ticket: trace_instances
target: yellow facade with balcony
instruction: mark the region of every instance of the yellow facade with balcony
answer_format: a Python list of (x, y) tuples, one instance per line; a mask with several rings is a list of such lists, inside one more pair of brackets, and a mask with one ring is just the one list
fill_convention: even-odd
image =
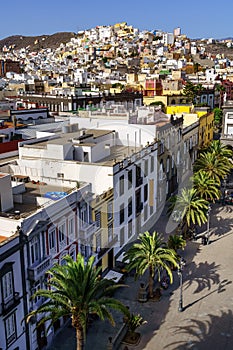
[(116, 238), (114, 234), (113, 219), (114, 215), (113, 208), (113, 189), (108, 189), (110, 190), (104, 192), (100, 195), (93, 199), (91, 203), (92, 211), (92, 219), (96, 224), (98, 228), (95, 235), (93, 239), (93, 244), (94, 250), (98, 256), (98, 266), (101, 266), (102, 272), (113, 267), (114, 267), (114, 260), (113, 247), (117, 241), (117, 236)]
[(207, 146), (213, 139), (213, 134), (214, 118), (214, 114), (213, 112), (200, 116), (199, 119), (200, 123), (199, 124), (199, 148)]

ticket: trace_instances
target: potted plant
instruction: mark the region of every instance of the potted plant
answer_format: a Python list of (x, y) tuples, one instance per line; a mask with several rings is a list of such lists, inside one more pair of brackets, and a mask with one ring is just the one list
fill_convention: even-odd
[(125, 337), (123, 342), (127, 344), (134, 344), (134, 345), (138, 343), (140, 339), (140, 333), (136, 332), (136, 329), (147, 322), (143, 318), (140, 314), (134, 314), (132, 313), (128, 319), (127, 324), (128, 330)]

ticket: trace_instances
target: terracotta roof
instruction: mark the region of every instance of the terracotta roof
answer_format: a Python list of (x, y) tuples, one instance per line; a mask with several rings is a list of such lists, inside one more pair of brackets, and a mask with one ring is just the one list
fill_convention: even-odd
[(8, 237), (3, 236), (0, 235), (0, 242), (2, 242)]

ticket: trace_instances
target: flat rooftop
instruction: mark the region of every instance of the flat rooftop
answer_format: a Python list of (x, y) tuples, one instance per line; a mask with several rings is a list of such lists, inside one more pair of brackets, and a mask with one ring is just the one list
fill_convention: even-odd
[[(43, 207), (47, 204), (51, 204), (56, 201), (63, 198), (72, 192), (72, 188), (65, 187), (61, 186), (55, 186), (42, 183), (36, 184), (29, 182), (25, 184), (26, 191), (22, 193), (22, 203), (14, 203), (14, 207), (6, 212), (0, 212), (0, 217), (6, 217), (10, 219), (16, 219), (25, 218), (35, 212), (39, 209)], [(38, 196), (39, 197), (45, 198), (45, 203), (42, 205), (38, 205), (37, 200)], [(82, 187), (82, 181), (81, 184)]]
[(90, 129), (86, 129), (84, 135), (80, 135), (81, 130), (83, 130), (82, 128), (78, 131), (70, 133), (60, 134), (59, 137), (53, 139), (49, 139), (44, 141), (39, 141), (39, 139), (35, 140), (36, 141), (30, 144), (24, 144), (24, 147), (33, 148), (42, 148), (46, 149), (47, 144), (65, 145), (66, 144), (72, 139), (82, 141), (80, 142), (84, 141), (83, 143), (80, 144), (85, 145), (90, 143), (86, 143), (85, 142), (84, 140), (88, 140), (88, 137), (93, 137), (91, 138), (96, 139), (105, 135), (111, 134), (114, 131), (112, 130)]
[(112, 148), (111, 146), (111, 151), (109, 156), (103, 158), (96, 162), (96, 164), (102, 163), (101, 164), (103, 165), (110, 166), (112, 166), (117, 162), (123, 161), (126, 157), (129, 157), (133, 154), (131, 153), (136, 153), (140, 151), (143, 148), (141, 147), (136, 147), (136, 148), (132, 146), (128, 147), (129, 146), (113, 146)]

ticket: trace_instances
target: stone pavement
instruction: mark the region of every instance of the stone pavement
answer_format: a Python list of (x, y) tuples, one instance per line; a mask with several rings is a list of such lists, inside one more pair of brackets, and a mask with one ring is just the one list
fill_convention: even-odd
[[(232, 282), (233, 220), (233, 206), (222, 206), (214, 204), (211, 212), (210, 223), (211, 233), (210, 244), (205, 246), (201, 245), (200, 241), (188, 243), (186, 248), (182, 255), (186, 260), (186, 265), (183, 271), (183, 301), (184, 311), (179, 313), (178, 308), (180, 295), (179, 280), (176, 272), (174, 272), (174, 282), (167, 290), (162, 292), (162, 299), (157, 302), (150, 301), (143, 303), (137, 302), (137, 295), (140, 282), (147, 280), (143, 275), (136, 283), (132, 277), (128, 277), (125, 282), (129, 287), (121, 288), (114, 295), (129, 306), (131, 312), (140, 313), (148, 322), (138, 329), (141, 335), (141, 340), (137, 346), (128, 346), (128, 349), (143, 350), (184, 350), (188, 349), (199, 350), (233, 350), (233, 286)], [(95, 321), (88, 330), (87, 337), (86, 350), (103, 350), (107, 349), (108, 336), (114, 337), (122, 324), (122, 314), (114, 313), (116, 317), (116, 328), (112, 327), (107, 321)], [(75, 350), (75, 333), (72, 327), (68, 327), (58, 335), (50, 350)], [(121, 350), (125, 350), (125, 345), (121, 345)], [(161, 218), (160, 226), (162, 221), (166, 218)]]

